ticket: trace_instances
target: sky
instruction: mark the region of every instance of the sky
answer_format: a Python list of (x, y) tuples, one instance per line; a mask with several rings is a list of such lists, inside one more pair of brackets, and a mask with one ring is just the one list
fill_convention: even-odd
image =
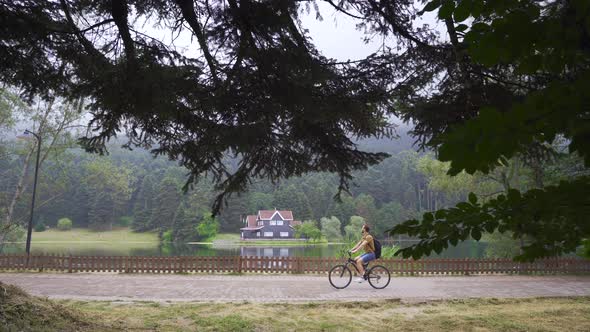
[(367, 44), (363, 42), (364, 34), (355, 27), (359, 20), (338, 12), (331, 6), (324, 2), (318, 2), (318, 6), (323, 19), (321, 21), (316, 18), (315, 10), (312, 9), (309, 14), (301, 16), (302, 26), (309, 30), (308, 34), (317, 48), (324, 56), (342, 61), (362, 59), (378, 50), (381, 46), (382, 40), (377, 38), (372, 40)]
[[(356, 24), (360, 21), (337, 11), (325, 1), (316, 1), (322, 20), (317, 19), (315, 10), (312, 5), (309, 13), (304, 12), (300, 16), (303, 28), (308, 30), (308, 35), (316, 47), (324, 56), (341, 61), (362, 59), (378, 50), (384, 41), (380, 38), (373, 38), (368, 44), (363, 41), (364, 33), (356, 29)], [(135, 28), (168, 44), (171, 40), (171, 35), (169, 31), (156, 29), (152, 21), (137, 23)], [(175, 46), (183, 49), (187, 52), (200, 53), (197, 41), (192, 36), (187, 28), (182, 34), (175, 39)], [(415, 21), (417, 25), (427, 24), (442, 33), (441, 24), (432, 13), (425, 13), (422, 17), (418, 17)], [(384, 42), (391, 47), (395, 46), (393, 40), (390, 38)], [(424, 5), (416, 4), (418, 9)], [(359, 14), (352, 10), (351, 14)], [(444, 37), (444, 33), (440, 34)]]

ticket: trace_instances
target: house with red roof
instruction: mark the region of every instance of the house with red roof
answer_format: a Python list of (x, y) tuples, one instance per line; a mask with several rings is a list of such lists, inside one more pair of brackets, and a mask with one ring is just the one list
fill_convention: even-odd
[(293, 239), (295, 231), (294, 226), (301, 224), (302, 221), (294, 220), (292, 211), (288, 210), (278, 210), (259, 210), (256, 215), (248, 215), (243, 221), (246, 226), (240, 229), (242, 239)]

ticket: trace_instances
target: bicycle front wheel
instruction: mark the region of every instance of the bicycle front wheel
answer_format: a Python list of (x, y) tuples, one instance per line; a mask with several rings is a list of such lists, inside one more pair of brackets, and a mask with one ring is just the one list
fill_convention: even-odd
[(330, 284), (334, 287), (338, 289), (342, 289), (347, 287), (350, 283), (352, 279), (352, 274), (350, 270), (347, 266), (343, 265), (336, 265), (330, 270), (329, 274), (329, 278)]
[(379, 265), (375, 265), (369, 270), (368, 277), (369, 284), (374, 288), (378, 289), (382, 289), (386, 287), (390, 282), (390, 274), (388, 270), (384, 267)]

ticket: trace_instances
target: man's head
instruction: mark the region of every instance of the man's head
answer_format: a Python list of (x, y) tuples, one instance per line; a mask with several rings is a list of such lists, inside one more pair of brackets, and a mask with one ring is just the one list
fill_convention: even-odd
[(367, 224), (363, 224), (361, 231), (363, 235), (364, 234), (369, 233), (370, 229), (369, 225)]

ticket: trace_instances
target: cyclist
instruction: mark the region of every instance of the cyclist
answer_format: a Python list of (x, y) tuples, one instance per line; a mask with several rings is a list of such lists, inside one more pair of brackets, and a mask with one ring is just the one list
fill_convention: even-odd
[(369, 233), (370, 227), (366, 224), (364, 224), (361, 230), (362, 236), (361, 240), (348, 252), (354, 253), (361, 249), (364, 249), (365, 253), (362, 255), (356, 258), (356, 265), (360, 274), (356, 281), (360, 283), (364, 282), (364, 277), (365, 271), (363, 265), (375, 259), (375, 249), (373, 237)]

